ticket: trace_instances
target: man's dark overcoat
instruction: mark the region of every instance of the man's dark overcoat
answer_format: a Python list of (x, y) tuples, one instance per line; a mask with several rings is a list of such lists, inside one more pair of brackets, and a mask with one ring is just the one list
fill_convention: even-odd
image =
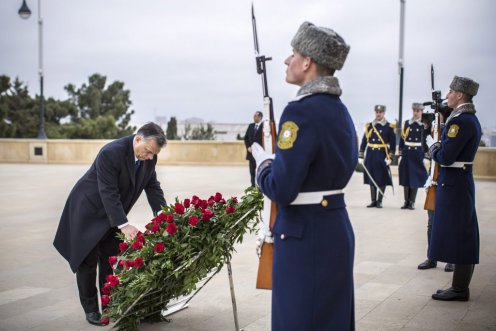
[(110, 142), (101, 149), (91, 167), (79, 180), (70, 193), (63, 211), (54, 241), (54, 246), (64, 258), (68, 261), (73, 272), (75, 272), (81, 263), (107, 232), (112, 228), (128, 222), (127, 215), (139, 197), (142, 191), (145, 190), (149, 204), (154, 212), (160, 211), (162, 205), (166, 204), (163, 192), (156, 178), (155, 166), (157, 161), (157, 155), (152, 160), (142, 161), (135, 175), (135, 157), (133, 147), (133, 136), (128, 136)]

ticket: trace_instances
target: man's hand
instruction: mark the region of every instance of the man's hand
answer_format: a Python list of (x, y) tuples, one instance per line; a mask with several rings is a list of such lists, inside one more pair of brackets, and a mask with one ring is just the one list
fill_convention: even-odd
[(129, 240), (133, 240), (136, 236), (139, 231), (137, 228), (132, 225), (128, 224), (120, 229), (123, 234), (124, 234), (126, 239)]
[(385, 160), (384, 160), (387, 166), (389, 166), (391, 163), (391, 159), (389, 158), (385, 158)]
[(364, 163), (364, 159), (359, 157), (358, 159), (358, 163), (361, 165), (365, 164)]
[(250, 147), (248, 147), (247, 150), (250, 154), (252, 152), (252, 148)]
[(256, 162), (256, 166), (258, 170), (259, 165), (266, 160), (270, 159), (274, 159), (274, 154), (270, 154), (265, 151), (262, 146), (257, 143), (253, 143), (251, 147), (252, 151), (252, 154)]
[(432, 136), (430, 135), (429, 134), (426, 138), (426, 143), (428, 147), (429, 148), (436, 143), (436, 142)]

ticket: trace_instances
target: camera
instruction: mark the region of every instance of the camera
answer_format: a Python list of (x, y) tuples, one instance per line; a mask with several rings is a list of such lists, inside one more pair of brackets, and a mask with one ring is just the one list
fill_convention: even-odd
[(422, 103), (425, 106), (429, 105), (434, 111), (434, 113), (430, 112), (424, 112), (422, 115), (422, 121), (430, 126), (433, 121), (434, 121), (435, 117), (435, 113), (438, 112), (443, 115), (445, 120), (451, 113), (454, 110), (448, 106), (446, 98), (443, 100), (441, 96), (441, 91), (432, 91), (432, 101)]

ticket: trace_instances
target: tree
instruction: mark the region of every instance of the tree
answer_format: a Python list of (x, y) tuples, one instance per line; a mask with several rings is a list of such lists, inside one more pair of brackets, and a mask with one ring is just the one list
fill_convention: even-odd
[(71, 99), (72, 103), (76, 105), (77, 109), (76, 113), (71, 116), (71, 122), (66, 127), (66, 135), (70, 138), (108, 139), (117, 138), (131, 134), (137, 129), (129, 125), (130, 120), (135, 110), (128, 110), (131, 104), (130, 97), (130, 91), (124, 89), (124, 82), (116, 81), (106, 87), (106, 77), (99, 74), (94, 74), (89, 77), (88, 84), (83, 84), (80, 88), (76, 88), (73, 84), (68, 84), (65, 88)]
[(167, 122), (166, 137), (169, 140), (178, 140), (181, 138), (178, 136), (177, 129), (177, 121), (175, 117), (171, 117), (168, 123)]
[(213, 127), (210, 123), (207, 124), (207, 128), (205, 128), (202, 123), (197, 127), (191, 129), (191, 125), (189, 123), (185, 125), (185, 133), (182, 137), (186, 140), (215, 140), (215, 135)]

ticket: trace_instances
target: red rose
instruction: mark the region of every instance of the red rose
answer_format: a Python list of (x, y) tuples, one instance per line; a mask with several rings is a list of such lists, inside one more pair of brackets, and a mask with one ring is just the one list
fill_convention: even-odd
[(121, 260), (119, 263), (119, 265), (121, 269), (125, 269), (126, 265), (126, 261), (125, 260)]
[(194, 195), (192, 198), (191, 203), (196, 206), (199, 205), (201, 201), (200, 200), (198, 196)]
[(226, 213), (231, 214), (229, 213), (233, 213), (235, 212), (235, 208), (231, 206), (229, 206), (225, 208), (226, 212)]
[(177, 232), (177, 227), (175, 223), (169, 223), (167, 226), (166, 230), (169, 235), (172, 235)]
[(117, 262), (118, 258), (115, 256), (110, 256), (108, 259), (109, 264), (112, 266)]
[(132, 260), (126, 260), (125, 263), (126, 261), (126, 266), (127, 268), (131, 268), (135, 266), (134, 263), (134, 261)]
[(201, 208), (204, 209), (208, 207), (208, 202), (205, 200), (201, 200), (200, 205)]
[(183, 204), (185, 208), (189, 208), (191, 203), (190, 199), (185, 199), (183, 203)]
[(211, 218), (215, 216), (215, 214), (210, 210), (209, 209), (205, 209), (202, 214), (202, 220), (209, 221)]
[(140, 231), (139, 231), (136, 236), (136, 240), (142, 243), (146, 242), (145, 241), (145, 238), (143, 233)]
[(208, 200), (208, 204), (209, 206), (213, 206), (215, 202), (214, 198), (212, 197), (211, 196)]
[(237, 204), (238, 202), (237, 197), (232, 197), (231, 200), (233, 204)]
[(122, 243), (119, 243), (119, 248), (122, 252), (123, 251), (127, 250), (129, 246), (128, 243), (124, 242), (120, 242)]
[(117, 276), (111, 275), (107, 275), (105, 279), (108, 283), (110, 287), (114, 287), (118, 285), (119, 284), (119, 280)]
[(215, 202), (220, 202), (222, 198), (222, 194), (218, 192), (217, 192), (214, 197)]
[(141, 249), (143, 247), (143, 243), (142, 242), (137, 240), (138, 241), (136, 241), (132, 244), (132, 248), (136, 250)]
[(143, 266), (144, 264), (144, 262), (142, 258), (138, 257), (136, 258), (135, 258), (134, 262), (134, 266), (138, 268)]
[(101, 298), (101, 302), (103, 307), (107, 306), (110, 301), (110, 300), (109, 296), (105, 295), (102, 295)]
[(181, 215), (184, 214), (185, 210), (185, 209), (183, 205), (179, 203), (175, 203), (174, 212)]
[(108, 325), (109, 323), (109, 318), (107, 317), (102, 317), (100, 321), (100, 323), (104, 325)]
[(160, 253), (164, 251), (165, 247), (165, 244), (163, 242), (159, 242), (161, 243), (157, 243), (154, 247), (154, 251), (157, 253)]
[(166, 220), (166, 214), (164, 214), (163, 212), (161, 213), (157, 216), (157, 218), (159, 221), (159, 223), (167, 221)]
[(153, 225), (151, 229), (149, 230), (153, 233), (157, 233), (156, 232), (160, 231), (161, 228), (160, 225)]
[(199, 221), (198, 217), (197, 217), (193, 215), (194, 216), (190, 216), (189, 219), (189, 223), (191, 226), (195, 226), (197, 225)]
[(219, 202), (219, 203), (224, 204), (226, 204), (226, 201), (223, 197)]
[(174, 220), (174, 215), (170, 214), (167, 214), (165, 218), (166, 222), (168, 223), (172, 223)]
[(101, 290), (102, 294), (106, 294), (107, 295), (111, 293), (111, 288), (109, 284), (107, 282)]

